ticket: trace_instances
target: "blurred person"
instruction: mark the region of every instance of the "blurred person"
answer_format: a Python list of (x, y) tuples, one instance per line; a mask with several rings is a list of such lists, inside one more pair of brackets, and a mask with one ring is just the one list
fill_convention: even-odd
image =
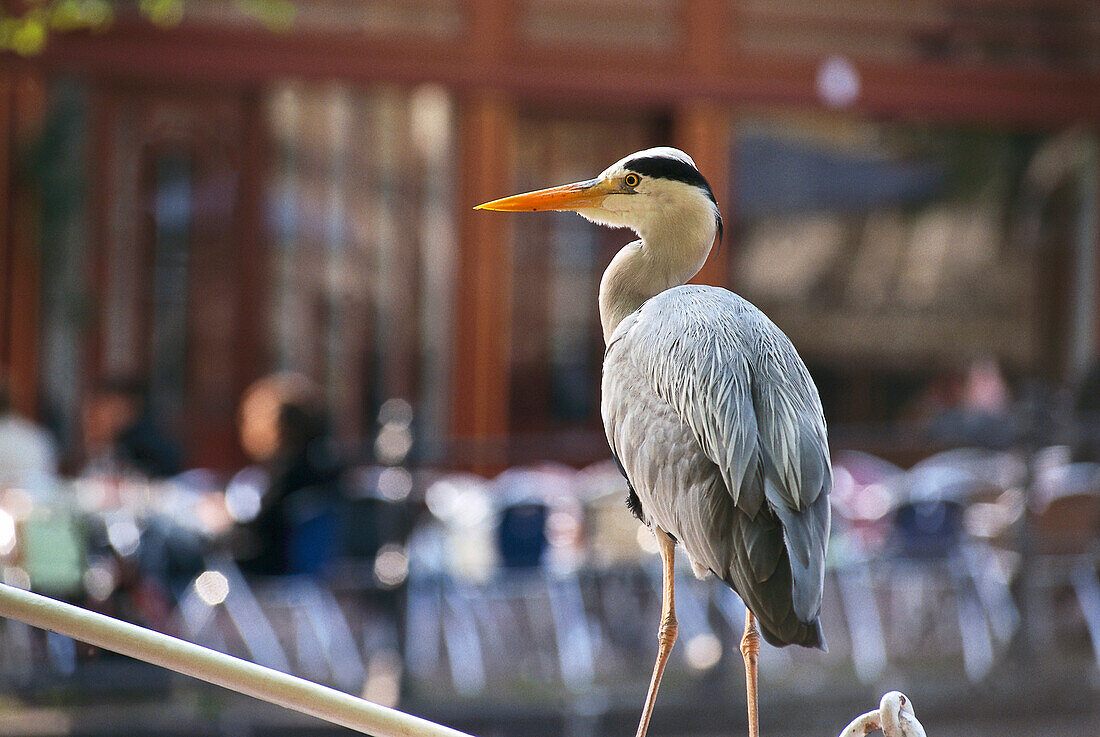
[(963, 391), (964, 377), (958, 372), (953, 371), (938, 374), (926, 382), (914, 396), (908, 400), (901, 410), (900, 419), (910, 425), (926, 428), (940, 415), (951, 410), (959, 404)]
[(57, 471), (57, 455), (54, 440), (48, 432), (31, 421), (17, 413), (12, 405), (10, 393), (6, 381), (0, 377), (0, 488), (7, 486), (25, 486), (33, 483), (35, 479), (53, 478)]
[(135, 471), (151, 479), (165, 478), (176, 475), (181, 471), (181, 454), (178, 448), (163, 432), (154, 418), (148, 399), (148, 388), (144, 381), (133, 378), (114, 378), (101, 381), (91, 393), (84, 406), (82, 415), (85, 449), (88, 456), (87, 468), (91, 470)]
[(327, 418), (319, 388), (305, 376), (293, 373), (278, 373), (259, 379), (246, 390), (240, 406), (239, 425), (242, 446), (259, 467), (240, 472), (234, 481), (252, 487), (260, 498), (252, 516), (236, 512), (240, 525), (235, 542), (235, 552), (243, 570), (254, 574), (277, 575), (296, 573), (320, 574), (335, 554), (338, 543), (336, 512), (341, 465), (331, 452), (327, 434)]
[(938, 442), (948, 446), (976, 446), (988, 448), (1002, 449), (1010, 447), (1019, 436), (1012, 417), (1013, 399), (1009, 388), (998, 363), (994, 359), (986, 358), (973, 361), (958, 387), (958, 394), (955, 403), (944, 407), (930, 422), (929, 433)]
[(1009, 388), (998, 363), (993, 358), (972, 361), (963, 387), (962, 404), (969, 412), (1002, 416), (1010, 412), (1012, 400)]

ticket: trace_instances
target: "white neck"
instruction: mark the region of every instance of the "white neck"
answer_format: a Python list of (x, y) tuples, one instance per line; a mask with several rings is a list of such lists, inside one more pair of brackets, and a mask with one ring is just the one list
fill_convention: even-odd
[(609, 341), (618, 324), (647, 300), (665, 290), (685, 283), (701, 269), (710, 251), (716, 232), (716, 214), (712, 205), (700, 199), (699, 206), (666, 208), (630, 225), (642, 238), (627, 245), (618, 252), (603, 274), (599, 294), (599, 308), (605, 343)]

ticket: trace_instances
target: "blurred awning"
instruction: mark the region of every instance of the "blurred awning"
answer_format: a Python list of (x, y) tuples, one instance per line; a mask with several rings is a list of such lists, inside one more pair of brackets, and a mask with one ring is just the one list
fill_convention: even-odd
[(740, 139), (734, 170), (738, 180), (734, 188), (739, 216), (745, 218), (828, 209), (849, 212), (863, 212), (887, 206), (903, 206), (927, 201), (944, 190), (947, 180), (945, 164), (934, 160), (909, 160), (850, 150), (826, 150), (810, 142), (751, 134)]

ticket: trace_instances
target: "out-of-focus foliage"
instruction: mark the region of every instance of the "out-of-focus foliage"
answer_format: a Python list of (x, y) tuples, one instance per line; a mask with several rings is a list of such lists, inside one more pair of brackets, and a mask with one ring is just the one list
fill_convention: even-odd
[[(36, 55), (44, 49), (50, 34), (84, 30), (102, 31), (110, 26), (118, 16), (135, 11), (155, 25), (168, 28), (178, 25), (184, 18), (189, 0), (133, 0), (126, 2), (107, 0), (17, 0), (13, 3), (0, 2), (0, 51), (11, 51), (23, 56)], [(271, 30), (285, 30), (293, 21), (296, 11), (292, 0), (233, 0), (235, 6)]]

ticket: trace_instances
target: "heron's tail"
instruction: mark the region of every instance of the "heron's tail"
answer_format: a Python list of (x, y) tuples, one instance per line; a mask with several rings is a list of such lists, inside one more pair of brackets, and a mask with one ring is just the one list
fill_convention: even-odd
[(817, 648), (827, 653), (828, 649), (820, 623), (819, 617), (810, 623), (800, 623), (795, 627), (781, 631), (771, 630), (761, 623), (760, 628), (763, 638), (770, 644), (777, 647), (781, 647), (792, 644), (810, 648)]
[(815, 616), (810, 622), (802, 622), (795, 613), (792, 598), (791, 570), (785, 549), (774, 572), (766, 581), (760, 582), (753, 580), (750, 585), (744, 585), (737, 580), (743, 578), (735, 565), (722, 578), (740, 596), (747, 607), (756, 617), (758, 626), (765, 641), (780, 648), (791, 644), (828, 651), (819, 617)]

